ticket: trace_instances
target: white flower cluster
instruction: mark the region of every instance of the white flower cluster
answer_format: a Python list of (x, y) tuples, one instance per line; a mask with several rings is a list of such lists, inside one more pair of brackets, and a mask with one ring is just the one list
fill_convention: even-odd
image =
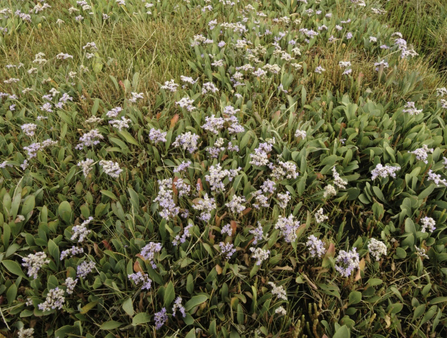
[(104, 136), (100, 134), (98, 130), (94, 129), (84, 134), (80, 138), (80, 143), (74, 148), (78, 150), (83, 150), (84, 147), (92, 147), (100, 143), (100, 140), (104, 139)]
[(110, 176), (114, 178), (118, 178), (120, 173), (124, 170), (120, 168), (118, 163), (117, 162), (101, 160), (99, 163), (99, 164), (102, 168), (104, 172), (105, 173)]
[(310, 251), (311, 257), (315, 257), (322, 258), (322, 257), (326, 252), (326, 250), (325, 245), (323, 241), (318, 239), (313, 235), (309, 235), (307, 243), (306, 241), (306, 245)]
[(417, 115), (421, 113), (422, 113), (422, 109), (418, 110), (415, 106), (415, 102), (407, 102), (403, 110), (404, 113), (407, 113), (411, 115)]
[(415, 154), (417, 160), (421, 160), (425, 163), (427, 164), (428, 163), (427, 159), (429, 151), (431, 153), (433, 153), (434, 149), (432, 148), (428, 148), (428, 146), (424, 144), (422, 148), (419, 148), (409, 153)]
[(373, 238), (371, 238), (368, 245), (368, 249), (370, 254), (378, 261), (380, 260), (380, 256), (383, 255), (387, 256), (387, 249), (385, 244), (384, 243)]
[(332, 185), (327, 185), (326, 187), (325, 185), (324, 191), (323, 198), (326, 198), (332, 195), (336, 196), (337, 192), (334, 186)]
[(296, 232), (298, 229), (300, 225), (300, 221), (295, 221), (294, 218), (293, 214), (290, 214), (288, 218), (281, 216), (279, 216), (279, 218), (275, 226), (275, 229), (279, 229), (284, 237), (286, 242), (289, 243), (293, 242), (297, 239), (297, 235)]
[(67, 277), (65, 281), (65, 284), (67, 288), (66, 292), (70, 295), (71, 294), (73, 294), (74, 289), (78, 281), (78, 279), (74, 279), (71, 277)]
[(28, 137), (34, 136), (37, 125), (32, 123), (27, 124), (21, 125), (21, 128), (25, 134), (25, 135), (30, 136)]
[(338, 188), (342, 189), (346, 189), (346, 185), (348, 184), (348, 181), (342, 179), (336, 170), (335, 165), (332, 169), (334, 179), (334, 183)]
[(226, 203), (226, 206), (230, 209), (232, 213), (238, 214), (245, 210), (247, 208), (243, 205), (242, 204), (246, 202), (245, 197), (243, 196), (239, 196), (233, 195), (233, 196), (230, 202)]
[(371, 171), (372, 178), (370, 179), (374, 180), (378, 177), (386, 178), (386, 177), (390, 176), (394, 178), (396, 178), (396, 171), (398, 171), (402, 168), (399, 166), (391, 166), (387, 165), (383, 166), (379, 162), (376, 166), (376, 168)]
[(109, 121), (109, 124), (113, 125), (111, 126), (121, 131), (123, 130), (121, 129), (125, 129), (129, 128), (129, 124), (131, 121), (130, 119), (126, 119), (123, 115), (121, 118), (121, 120), (113, 120)]
[(182, 108), (186, 108), (187, 110), (187, 111), (191, 112), (197, 108), (192, 105), (194, 102), (194, 100), (193, 100), (188, 97), (185, 97), (175, 103)]
[(250, 250), (253, 254), (251, 257), (257, 260), (256, 263), (257, 266), (261, 265), (263, 261), (268, 259), (270, 254), (270, 252), (269, 250), (265, 250), (261, 248), (256, 248), (251, 247)]
[(186, 132), (188, 133), (184, 133), (177, 136), (175, 142), (171, 143), (174, 147), (178, 147), (182, 146), (184, 150), (188, 150), (190, 152), (188, 153), (193, 153), (198, 148), (198, 144), (197, 144), (200, 137), (197, 135), (190, 132)]
[(178, 215), (180, 213), (180, 209), (175, 203), (174, 198), (173, 200), (172, 178), (168, 178), (170, 179), (158, 180), (159, 187), (159, 191), (157, 196), (153, 202), (158, 202), (160, 207), (164, 209), (158, 214), (163, 218), (167, 220)]
[(297, 137), (299, 137), (303, 139), (306, 138), (307, 134), (305, 130), (303, 130), (297, 129), (295, 133), (295, 137), (299, 138)]
[(37, 279), (37, 276), (38, 272), (43, 265), (46, 264), (50, 263), (50, 260), (49, 260), (44, 252), (39, 252), (35, 254), (29, 254), (27, 257), (23, 258), (23, 261), (22, 266), (28, 268), (28, 276), (31, 277), (31, 276), (35, 279)]
[(421, 219), (422, 227), (421, 232), (425, 233), (427, 228), (429, 228), (428, 229), (430, 233), (436, 230), (435, 224), (436, 226), (436, 222), (433, 218), (425, 216), (425, 217)]
[(279, 180), (288, 179), (294, 179), (298, 177), (299, 175), (297, 172), (297, 167), (295, 162), (289, 161), (287, 162), (279, 161), (279, 165), (275, 166), (271, 166), (272, 170), (271, 176), (275, 179), (281, 181)]
[(76, 240), (80, 243), (84, 241), (87, 236), (91, 233), (91, 230), (89, 230), (85, 227), (94, 219), (91, 216), (80, 225), (77, 225), (72, 228), (73, 232), (74, 232), (71, 238), (72, 242)]
[(205, 222), (208, 222), (211, 218), (211, 211), (217, 208), (217, 206), (214, 198), (210, 198), (209, 199), (208, 194), (205, 194), (202, 200), (201, 198), (197, 203), (193, 205), (193, 209), (197, 210), (202, 211), (201, 215), (200, 215), (199, 219)]
[(80, 265), (77, 266), (77, 276), (83, 278), (85, 278), (88, 274), (92, 272), (96, 265), (96, 263), (92, 261), (86, 262), (87, 261), (83, 261)]
[(45, 302), (38, 305), (38, 308), (42, 311), (50, 311), (56, 309), (57, 309), (61, 310), (65, 301), (64, 293), (65, 293), (63, 289), (57, 287), (54, 289), (49, 290), (48, 294), (47, 294)]
[(323, 214), (324, 212), (323, 208), (321, 208), (316, 212), (315, 217), (317, 223), (321, 223), (328, 219), (328, 216), (327, 216)]
[(287, 297), (286, 292), (282, 286), (278, 286), (272, 282), (268, 282), (268, 283), (272, 288), (272, 294), (277, 296), (277, 298), (282, 299), (287, 301)]
[(442, 179), (440, 174), (437, 174), (435, 173), (430, 169), (428, 173), (428, 176), (427, 181), (432, 181), (439, 187), (442, 183), (442, 185), (447, 187), (447, 181), (446, 179)]
[(89, 173), (93, 168), (94, 160), (92, 159), (87, 158), (86, 160), (78, 162), (77, 166), (81, 167), (83, 172), (84, 177), (87, 177)]
[(227, 170), (229, 169), (222, 170), (222, 168), (220, 164), (216, 164), (215, 166), (211, 166), (209, 169), (209, 175), (205, 176), (206, 181), (209, 182), (212, 191), (220, 190), (223, 191), (225, 190), (225, 185), (223, 181), (227, 176), (230, 182), (231, 182), (233, 178), (237, 176), (239, 171), (243, 168), (240, 168)]

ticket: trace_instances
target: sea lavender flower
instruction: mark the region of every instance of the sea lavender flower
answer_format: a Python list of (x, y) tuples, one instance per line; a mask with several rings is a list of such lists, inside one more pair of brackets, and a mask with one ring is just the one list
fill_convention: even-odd
[(77, 266), (77, 276), (83, 278), (85, 278), (88, 274), (92, 272), (96, 265), (96, 263), (92, 261), (86, 262), (88, 261), (83, 261), (82, 263)]
[(32, 144), (26, 147), (23, 147), (23, 149), (27, 151), (27, 155), (28, 159), (31, 159), (37, 156), (37, 152), (42, 149), (42, 147), (40, 143), (32, 143)]
[(295, 162), (289, 161), (285, 162), (281, 161), (278, 161), (279, 165), (277, 166), (272, 166), (272, 171), (271, 176), (277, 180), (279, 181), (285, 179), (294, 179), (298, 177), (299, 175), (297, 171), (297, 167)]
[(376, 66), (375, 70), (378, 71), (381, 69), (384, 69), (389, 67), (389, 64), (383, 60), (379, 61), (381, 62), (375, 63), (374, 64), (375, 68)]
[(229, 235), (227, 236), (231, 236), (233, 235), (233, 231), (231, 226), (232, 225), (228, 223), (227, 225), (226, 223), (226, 225), (222, 227), (221, 232), (222, 235), (225, 234)]
[(209, 182), (212, 191), (220, 190), (224, 191), (225, 190), (225, 186), (223, 182), (223, 181), (227, 176), (230, 182), (231, 182), (234, 177), (237, 176), (238, 173), (242, 168), (227, 170), (228, 169), (222, 170), (222, 169), (221, 165), (219, 163), (209, 168), (209, 174), (205, 176), (206, 181)]
[(198, 203), (193, 205), (193, 209), (197, 210), (202, 211), (201, 216), (200, 214), (199, 219), (205, 222), (209, 221), (211, 217), (211, 211), (216, 209), (217, 207), (216, 203), (214, 198), (210, 198), (209, 199), (208, 194), (205, 194), (203, 199), (201, 199), (197, 202)]
[(57, 309), (61, 310), (65, 301), (65, 299), (64, 295), (65, 291), (57, 287), (53, 289), (50, 289), (46, 297), (46, 298), (45, 302), (38, 305), (38, 308), (43, 312), (52, 310)]
[(143, 247), (140, 254), (143, 258), (144, 259), (149, 261), (153, 268), (154, 269), (158, 268), (157, 267), (154, 261), (155, 257), (155, 254), (160, 252), (162, 249), (162, 245), (159, 243), (151, 242), (149, 243)]
[(288, 218), (281, 216), (279, 216), (279, 218), (275, 226), (275, 229), (279, 229), (281, 232), (282, 236), (284, 236), (286, 242), (289, 243), (293, 242), (297, 239), (297, 235), (296, 232), (298, 229), (300, 225), (300, 221), (295, 221), (294, 218), (293, 214), (290, 214)]
[(421, 160), (426, 164), (428, 164), (427, 158), (429, 152), (433, 153), (434, 149), (432, 148), (428, 148), (428, 146), (424, 144), (422, 148), (419, 148), (409, 153), (415, 154), (417, 160)]
[(173, 171), (175, 173), (180, 173), (184, 171), (189, 168), (192, 163), (190, 162), (192, 161), (183, 161), (181, 164), (176, 167)]
[(44, 252), (39, 252), (35, 254), (30, 254), (26, 257), (22, 259), (23, 261), (22, 266), (28, 268), (28, 276), (31, 277), (31, 276), (35, 279), (37, 279), (37, 276), (38, 272), (43, 265), (51, 263), (50, 262), (50, 260), (49, 260)]
[(291, 193), (287, 191), (284, 193), (279, 193), (277, 194), (278, 206), (283, 209), (284, 209), (288, 206), (287, 205), (291, 198), (290, 194)]
[(315, 73), (321, 74), (321, 73), (326, 71), (323, 67), (319, 66), (317, 68), (316, 66)]
[(396, 171), (398, 171), (402, 168), (399, 166), (392, 166), (386, 165), (385, 167), (381, 165), (383, 164), (377, 163), (376, 168), (371, 171), (372, 177), (371, 179), (374, 180), (378, 177), (386, 178), (386, 177), (390, 176), (394, 178), (396, 178)]
[(78, 278), (74, 279), (71, 277), (67, 277), (65, 281), (65, 284), (67, 288), (66, 292), (70, 295), (73, 294), (74, 289), (78, 281)]
[(385, 244), (384, 243), (373, 238), (371, 238), (369, 242), (368, 247), (369, 253), (377, 260), (375, 261), (379, 261), (381, 255), (385, 255), (385, 257), (387, 253), (387, 249)]
[(174, 180), (174, 185), (178, 191), (179, 197), (182, 197), (184, 195), (188, 196), (190, 192), (190, 185), (184, 183), (183, 179), (179, 178), (175, 181)]
[(306, 138), (307, 133), (305, 132), (307, 131), (303, 130), (297, 129), (295, 133), (295, 137), (299, 138), (297, 137), (299, 137), (303, 139)]
[(315, 257), (322, 258), (322, 256), (326, 253), (326, 249), (323, 241), (318, 239), (313, 235), (310, 235), (306, 244), (310, 252), (311, 256), (311, 257)]
[(264, 237), (263, 233), (263, 229), (260, 222), (258, 220), (258, 226), (248, 232), (254, 235), (253, 245), (257, 245), (259, 240), (260, 242)]
[(328, 219), (328, 216), (324, 215), (323, 212), (324, 212), (323, 208), (321, 208), (316, 212), (315, 217), (317, 223), (321, 223)]
[(119, 113), (123, 110), (121, 107), (116, 107), (107, 112), (107, 117), (112, 118), (113, 118), (117, 117)]
[(81, 247), (72, 246), (72, 248), (68, 249), (65, 250), (61, 252), (60, 259), (61, 261), (65, 259), (67, 257), (71, 257), (77, 254), (79, 254), (84, 253), (84, 249)]
[(198, 144), (197, 144), (200, 137), (197, 135), (190, 132), (186, 132), (181, 134), (177, 136), (175, 142), (171, 143), (174, 147), (178, 147), (182, 146), (183, 150), (187, 150), (191, 153), (192, 153), (198, 149)]
[(83, 171), (84, 177), (87, 177), (89, 173), (93, 168), (94, 160), (92, 159), (86, 158), (88, 159), (78, 162), (77, 166), (81, 167)]
[(177, 311), (181, 311), (179, 312), (181, 313), (183, 318), (187, 317), (186, 316), (186, 312), (185, 309), (182, 305), (182, 299), (181, 297), (177, 297), (175, 301), (174, 300), (174, 305), (172, 309), (172, 314), (174, 318), (175, 316)]
[(165, 132), (159, 129), (151, 128), (150, 132), (149, 133), (149, 139), (155, 144), (159, 143), (160, 142), (167, 142), (166, 138), (167, 132)]
[(287, 313), (283, 306), (278, 307), (275, 311), (275, 314), (278, 314), (280, 316), (285, 316)]
[(335, 268), (341, 275), (345, 277), (349, 277), (353, 271), (355, 269), (359, 267), (359, 255), (356, 251), (356, 248), (353, 248), (353, 250), (348, 252), (341, 250), (338, 255), (335, 262), (336, 262)]
[(346, 185), (348, 184), (348, 181), (342, 179), (336, 170), (335, 165), (332, 169), (334, 179), (334, 183), (338, 188), (342, 189), (346, 189)]
[(173, 79), (169, 81), (165, 81), (164, 85), (160, 87), (163, 89), (168, 90), (172, 92), (176, 92), (179, 85), (174, 82), (174, 79)]
[(254, 153), (250, 153), (251, 159), (250, 164), (251, 164), (255, 166), (264, 166), (268, 164), (269, 162), (268, 155), (272, 150), (274, 142), (275, 144), (274, 137), (272, 142), (268, 142), (260, 143), (258, 147), (254, 149)]
[(27, 124), (21, 125), (21, 128), (25, 134), (26, 135), (30, 137), (35, 135), (35, 131), (37, 127), (37, 125), (32, 123)]
[(427, 181), (434, 181), (434, 182), (439, 188), (440, 184), (441, 184), (447, 187), (447, 181), (446, 179), (442, 179), (440, 174), (437, 174), (435, 173), (430, 169), (428, 173), (428, 176)]
[(176, 236), (172, 242), (173, 245), (176, 246), (180, 244), (178, 243), (185, 243), (187, 238), (189, 238), (191, 235), (189, 231), (193, 226), (193, 224), (189, 224), (184, 228), (183, 233), (183, 234), (181, 237), (180, 234), (176, 235)]
[(415, 106), (415, 102), (407, 102), (403, 110), (404, 113), (407, 113), (411, 115), (417, 115), (421, 113), (422, 113), (423, 110), (421, 109), (418, 110)]
[(83, 150), (85, 146), (86, 147), (92, 147), (100, 143), (100, 140), (104, 139), (104, 136), (100, 134), (98, 130), (94, 129), (84, 134), (80, 138), (80, 143), (74, 148), (78, 150)]
[(426, 250), (424, 248), (420, 248), (415, 245), (416, 253), (418, 257), (425, 258), (429, 259), (429, 257), (430, 256), (426, 255)]
[(233, 213), (238, 214), (245, 210), (247, 208), (243, 205), (242, 204), (246, 202), (245, 197), (243, 196), (239, 196), (233, 195), (231, 201), (225, 204), (230, 210)]
[(220, 242), (219, 244), (221, 252), (222, 255), (226, 255), (226, 259), (229, 260), (236, 251), (233, 244), (232, 243), (228, 243)]
[(136, 103), (138, 99), (144, 99), (143, 93), (139, 93), (131, 92), (132, 98), (128, 100), (130, 101), (128, 102)]
[(156, 326), (156, 330), (158, 330), (167, 322), (168, 318), (166, 311), (166, 308), (164, 308), (159, 312), (155, 313), (155, 314), (154, 318)]
[(268, 282), (268, 283), (272, 288), (272, 294), (277, 296), (277, 298), (282, 299), (287, 301), (287, 297), (286, 292), (282, 286), (278, 286), (274, 283), (272, 282)]
[(437, 88), (436, 91), (436, 96), (440, 96), (442, 97), (446, 95), (447, 95), (447, 88), (445, 87), (441, 87), (443, 88)]
[(201, 128), (209, 131), (217, 135), (220, 132), (218, 131), (224, 128), (224, 126), (225, 120), (221, 117), (217, 117), (216, 118), (214, 114), (210, 117), (205, 117), (206, 124), (205, 122), (205, 124), (201, 126)]
[(323, 198), (326, 198), (330, 196), (330, 195), (334, 195), (334, 197), (337, 193), (337, 191), (335, 189), (333, 185), (326, 185), (324, 189), (324, 193)]
[(77, 238), (79, 243), (83, 242), (86, 237), (91, 233), (91, 230), (89, 230), (85, 227), (94, 219), (91, 216), (80, 225), (77, 225), (72, 228), (73, 232), (74, 232), (71, 238), (72, 241), (75, 241)]
[(261, 248), (257, 248), (251, 247), (250, 250), (253, 254), (251, 257), (257, 260), (256, 263), (257, 266), (261, 265), (263, 261), (268, 259), (270, 254), (270, 252), (269, 250), (265, 250)]
[(159, 192), (157, 196), (153, 202), (158, 202), (160, 207), (164, 209), (158, 214), (163, 218), (167, 220), (178, 215), (180, 211), (180, 207), (176, 206), (175, 202), (173, 198), (173, 192), (172, 187), (173, 181), (171, 177), (170, 179), (158, 180), (159, 188)]
[(121, 131), (125, 128), (125, 129), (129, 128), (129, 124), (131, 121), (130, 119), (126, 119), (123, 115), (121, 118), (121, 120), (113, 120), (109, 121), (109, 124), (113, 125), (111, 126)]
[(110, 176), (114, 178), (118, 178), (120, 173), (124, 170), (120, 168), (118, 163), (117, 162), (101, 160), (99, 163), (99, 164), (102, 168), (104, 172), (105, 173)]
[(143, 284), (141, 289), (144, 290), (150, 290), (152, 282), (153, 281), (149, 278), (148, 274), (144, 274), (140, 271), (136, 272), (138, 273), (129, 274), (128, 276), (129, 280), (131, 280), (137, 285), (141, 283)]
[(196, 109), (197, 108), (192, 105), (194, 102), (194, 100), (193, 100), (188, 97), (184, 97), (179, 101), (176, 102), (176, 105), (180, 106), (181, 108), (185, 108), (190, 112)]
[(34, 328), (32, 328), (24, 329), (23, 327), (19, 329), (18, 334), (18, 338), (34, 338)]
[(429, 232), (431, 233), (436, 230), (435, 224), (436, 226), (436, 222), (433, 218), (425, 216), (425, 217), (421, 219), (422, 227), (421, 232), (425, 233), (427, 228), (428, 228)]

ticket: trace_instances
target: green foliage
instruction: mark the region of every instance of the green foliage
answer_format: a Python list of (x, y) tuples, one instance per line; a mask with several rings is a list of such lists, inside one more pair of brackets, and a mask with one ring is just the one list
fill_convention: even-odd
[[(7, 2), (0, 18), (1, 74), (0, 127), (0, 335), (32, 328), (35, 336), (134, 337), (331, 337), (446, 336), (447, 225), (447, 154), (446, 103), (438, 89), (446, 83), (423, 58), (401, 58), (402, 49), (395, 43), (394, 25), (419, 52), (436, 56), (442, 68), (443, 5), (433, 0), (379, 2), (362, 7), (352, 1), (233, 1), (136, 1), (94, 1), (86, 6), (73, 1), (49, 2), (51, 9), (31, 1)], [(340, 271), (342, 251), (358, 253), (358, 262), (347, 277)], [(194, 152), (182, 147), (177, 139), (189, 132), (199, 137)], [(129, 125), (118, 128), (109, 123), (115, 106), (122, 108), (115, 118)], [(215, 132), (204, 127), (213, 118), (221, 118), (223, 128)], [(310, 251), (310, 235), (321, 241), (321, 256)], [(98, 130), (98, 144), (81, 144), (91, 130)], [(58, 307), (47, 298), (60, 290), (65, 301)], [(373, 237), (382, 243), (380, 258), (371, 248)], [(167, 133), (159, 144), (149, 136), (155, 130)], [(180, 106), (183, 98), (192, 99), (191, 110)], [(31, 136), (23, 126), (31, 122), (37, 127)], [(414, 102), (419, 113), (408, 113), (408, 102)], [(373, 176), (380, 166), (394, 171)], [(339, 62), (351, 61), (347, 75)], [(173, 92), (165, 82), (172, 79), (178, 88)], [(35, 153), (24, 147), (40, 142)], [(183, 171), (175, 170), (185, 161), (191, 162)], [(237, 121), (243, 131), (231, 133)], [(215, 178), (218, 165), (226, 172)], [(213, 82), (214, 90), (206, 89), (206, 82)], [(320, 74), (314, 71), (320, 66), (326, 70)]]

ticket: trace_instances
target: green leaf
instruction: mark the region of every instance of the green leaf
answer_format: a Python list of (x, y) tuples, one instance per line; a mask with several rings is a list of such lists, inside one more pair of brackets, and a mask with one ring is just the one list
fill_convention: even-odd
[(192, 274), (188, 274), (187, 278), (186, 289), (189, 294), (192, 294), (194, 290), (194, 282)]
[(34, 208), (35, 206), (35, 197), (34, 195), (30, 195), (26, 197), (24, 202), (22, 206), (21, 214), (24, 216), (28, 215)]
[(139, 144), (132, 135), (128, 132), (124, 130), (120, 131), (119, 132), (120, 136), (122, 136), (125, 140), (127, 142), (134, 145), (139, 146)]
[(115, 201), (119, 200), (118, 199), (114, 193), (108, 190), (101, 190), (101, 194), (103, 194), (103, 195), (108, 197)]
[(125, 300), (122, 306), (124, 311), (131, 317), (135, 314), (135, 312), (133, 307), (133, 303), (131, 298), (129, 298)]
[(125, 324), (115, 321), (109, 321), (104, 323), (100, 326), (101, 331), (102, 330), (112, 330), (117, 328)]
[(59, 262), (60, 258), (60, 250), (58, 245), (51, 239), (48, 242), (48, 250), (50, 254), (54, 259), (57, 262)]
[(433, 298), (429, 303), (429, 305), (433, 305), (441, 303), (443, 303), (447, 304), (447, 297), (435, 297), (437, 298)]
[(8, 289), (6, 293), (6, 298), (8, 302), (8, 303), (10, 306), (15, 299), (16, 299), (17, 293), (17, 286), (14, 282)]
[(345, 325), (344, 325), (340, 327), (336, 330), (336, 331), (333, 337), (334, 338), (350, 338), (350, 332), (349, 328)]
[(71, 206), (68, 201), (64, 201), (59, 205), (58, 209), (58, 213), (61, 218), (65, 223), (70, 225), (72, 221), (72, 210)]
[(196, 338), (196, 335), (194, 327), (193, 329), (191, 329), (185, 337), (186, 338)]
[(150, 321), (150, 316), (149, 314), (144, 312), (145, 313), (139, 313), (133, 317), (132, 324), (133, 325), (135, 326), (146, 323)]
[(8, 260), (4, 260), (0, 263), (2, 263), (8, 271), (18, 276), (25, 277), (26, 277), (21, 268), (19, 264), (15, 261)]
[(203, 303), (208, 300), (208, 295), (199, 295), (192, 297), (185, 305), (185, 310), (188, 311), (192, 310), (195, 307)]
[(349, 305), (357, 304), (358, 303), (362, 300), (362, 296), (361, 292), (357, 291), (352, 291), (349, 295)]
[(87, 304), (81, 308), (80, 313), (81, 314), (85, 314), (87, 313), (92, 309), (99, 303), (97, 302), (91, 302)]
[(167, 308), (171, 304), (175, 297), (175, 290), (172, 281), (170, 282), (169, 282), (165, 290), (164, 295), (164, 306)]

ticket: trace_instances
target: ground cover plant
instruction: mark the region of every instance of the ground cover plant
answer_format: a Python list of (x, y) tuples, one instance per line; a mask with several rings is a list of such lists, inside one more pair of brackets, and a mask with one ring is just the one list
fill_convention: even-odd
[(388, 2), (353, 0), (253, 0), (156, 0), (33, 1), (0, 1), (0, 71), (0, 333), (7, 337), (387, 337), (446, 337), (446, 307), (447, 133), (446, 124), (447, 94), (445, 78), (394, 28), (400, 23), (386, 24)]

